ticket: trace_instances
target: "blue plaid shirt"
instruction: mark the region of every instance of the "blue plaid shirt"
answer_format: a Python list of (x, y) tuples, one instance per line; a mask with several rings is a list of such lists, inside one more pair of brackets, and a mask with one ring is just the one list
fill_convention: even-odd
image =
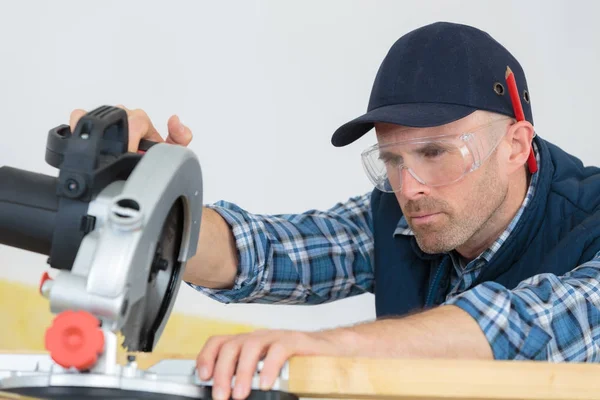
[[(373, 291), (373, 240), (370, 210), (370, 192), (338, 204), (326, 211), (312, 210), (299, 214), (261, 215), (251, 214), (234, 204), (222, 201), (210, 206), (230, 224), (239, 254), (238, 274), (233, 288), (228, 290), (216, 290), (189, 284), (219, 302), (244, 302), (294, 304), (318, 304), (362, 293)], [(478, 323), (490, 344), (496, 359), (530, 359), (539, 352), (549, 361), (600, 361), (600, 317), (600, 251), (594, 258), (562, 276), (542, 274), (531, 277), (512, 290), (493, 282), (486, 282), (473, 287), (473, 283), (480, 272), (506, 240), (535, 192), (537, 177), (534, 173), (526, 196), (519, 210), (507, 228), (492, 245), (477, 258), (463, 266), (457, 255), (450, 253), (454, 264), (450, 288), (445, 304), (453, 304), (467, 311)], [(395, 235), (413, 235), (403, 217), (398, 224)]]

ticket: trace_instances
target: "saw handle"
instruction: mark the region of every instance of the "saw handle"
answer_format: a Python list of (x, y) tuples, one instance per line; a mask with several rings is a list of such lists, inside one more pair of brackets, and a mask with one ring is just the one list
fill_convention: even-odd
[(57, 178), (3, 165), (0, 169), (0, 244), (6, 245), (46, 255), (50, 254), (53, 234), (56, 222), (56, 217), (58, 210), (58, 199), (56, 195)]
[(140, 143), (139, 144), (137, 152), (140, 153), (144, 153), (150, 149), (153, 146), (159, 143), (160, 142), (156, 142), (144, 139), (141, 139)]

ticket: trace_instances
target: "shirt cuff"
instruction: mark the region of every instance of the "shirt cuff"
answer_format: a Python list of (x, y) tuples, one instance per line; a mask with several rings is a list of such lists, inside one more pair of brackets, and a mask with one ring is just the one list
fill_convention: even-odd
[(210, 208), (221, 215), (230, 227), (234, 238), (238, 259), (237, 272), (232, 289), (213, 289), (186, 282), (189, 286), (213, 299), (222, 303), (230, 303), (247, 302), (257, 293), (261, 291), (262, 271), (265, 269), (260, 267), (265, 265), (264, 257), (265, 251), (256, 251), (255, 235), (257, 222), (252, 220), (247, 213), (236, 205), (225, 201), (221, 201), (211, 205), (205, 205), (206, 208)]
[(489, 342), (495, 359), (500, 360), (546, 360), (548, 356), (547, 346), (552, 337), (540, 326), (532, 316), (525, 301), (500, 284), (492, 282), (486, 282), (449, 300), (445, 304), (458, 306), (474, 318)]

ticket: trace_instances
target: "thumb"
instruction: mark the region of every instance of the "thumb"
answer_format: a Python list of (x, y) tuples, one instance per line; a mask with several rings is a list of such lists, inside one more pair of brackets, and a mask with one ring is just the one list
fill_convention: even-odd
[(166, 139), (166, 143), (176, 144), (180, 145), (185, 146), (189, 145), (193, 137), (191, 130), (181, 122), (178, 116), (174, 115), (168, 120), (168, 135)]

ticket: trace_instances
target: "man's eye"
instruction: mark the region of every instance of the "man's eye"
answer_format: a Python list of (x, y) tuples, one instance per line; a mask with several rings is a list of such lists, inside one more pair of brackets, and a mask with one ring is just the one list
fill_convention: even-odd
[(388, 159), (383, 159), (383, 162), (387, 165), (391, 167), (395, 167), (401, 164), (402, 162), (402, 160), (398, 158), (386, 158)]
[(379, 156), (379, 160), (386, 165), (393, 167), (396, 166), (400, 165), (402, 162), (402, 157), (390, 154), (383, 154)]
[(422, 155), (427, 158), (435, 158), (440, 156), (444, 154), (445, 152), (445, 150), (441, 148), (432, 148), (430, 149), (425, 149), (422, 151)]

